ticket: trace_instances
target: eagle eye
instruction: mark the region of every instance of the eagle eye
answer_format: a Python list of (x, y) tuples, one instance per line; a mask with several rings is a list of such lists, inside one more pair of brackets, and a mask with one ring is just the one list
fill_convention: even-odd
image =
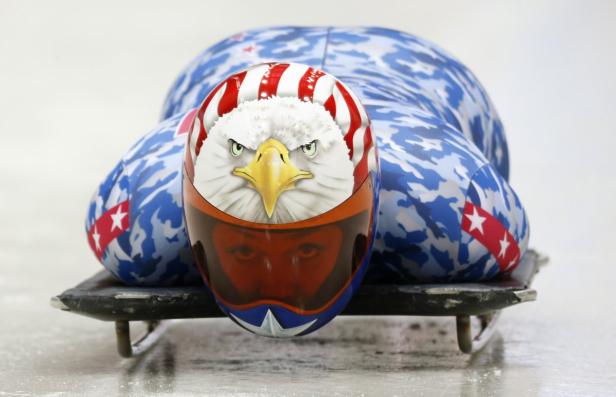
[(236, 157), (240, 155), (243, 152), (244, 146), (232, 139), (230, 139), (231, 146), (230, 151), (232, 155)]
[(317, 141), (315, 140), (307, 144), (301, 146), (302, 150), (307, 156), (311, 158), (315, 156), (317, 152)]

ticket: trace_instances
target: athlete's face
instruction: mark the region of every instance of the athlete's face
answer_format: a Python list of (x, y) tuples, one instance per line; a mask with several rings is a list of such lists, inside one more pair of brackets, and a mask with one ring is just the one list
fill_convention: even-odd
[(281, 233), (274, 231), (266, 232), (240, 228), (224, 223), (219, 223), (214, 226), (212, 236), (214, 245), (222, 270), (233, 285), (239, 295), (249, 299), (254, 298), (301, 302), (303, 297), (314, 296), (335, 267), (343, 236), (341, 230), (335, 224), (312, 229)]

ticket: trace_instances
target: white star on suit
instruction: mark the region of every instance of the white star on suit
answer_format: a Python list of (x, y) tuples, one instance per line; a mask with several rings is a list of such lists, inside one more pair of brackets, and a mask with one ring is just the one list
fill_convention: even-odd
[(465, 215), (471, 222), (470, 229), (469, 227), (469, 232), (474, 230), (477, 229), (482, 234), (484, 233), (483, 228), (483, 223), (485, 222), (486, 218), (479, 215), (476, 208), (474, 206), (473, 210), (473, 214), (465, 214)]
[(500, 247), (500, 251), (498, 257), (505, 257), (507, 249), (510, 244), (510, 243), (507, 238), (507, 232), (505, 232), (505, 234), (502, 240), (499, 240)]
[(305, 324), (290, 328), (283, 328), (269, 308), (260, 326), (256, 326), (244, 321), (231, 313), (231, 316), (243, 327), (259, 335), (273, 337), (290, 337), (295, 336), (306, 330), (317, 321), (317, 318)]
[(112, 232), (115, 228), (122, 229), (122, 220), (127, 214), (127, 212), (122, 212), (122, 208), (120, 205), (115, 213), (110, 215), (112, 219), (113, 223), (111, 229)]
[(92, 234), (92, 237), (97, 251), (101, 251), (100, 240), (100, 235), (97, 230), (96, 225)]

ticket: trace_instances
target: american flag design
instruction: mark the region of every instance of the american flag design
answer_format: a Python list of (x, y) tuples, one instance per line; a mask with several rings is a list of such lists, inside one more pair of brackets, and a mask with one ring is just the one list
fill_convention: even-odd
[(165, 120), (155, 129), (140, 139), (118, 163), (97, 189), (90, 203), (86, 220), (86, 230), (88, 242), (97, 259), (113, 274), (119, 279), (130, 285), (172, 285), (201, 284), (201, 278), (194, 267), (184, 224), (181, 190), (182, 163), (185, 144), (195, 113), (189, 111)]
[(345, 141), (349, 150), (349, 157), (354, 166), (355, 191), (372, 171), (376, 169), (376, 156), (373, 143), (375, 139), (371, 130), (368, 116), (363, 106), (356, 96), (342, 83), (329, 74), (310, 66), (295, 63), (271, 62), (256, 65), (232, 75), (216, 86), (208, 95), (198, 109), (189, 141), (189, 148), (187, 155), (189, 178), (193, 178), (193, 167), (203, 142), (207, 137), (207, 132), (220, 117), (236, 108), (241, 102), (269, 98), (273, 96), (286, 97), (294, 97), (307, 101), (323, 105), (343, 131)]
[(121, 201), (121, 202), (102, 214), (94, 223), (90, 228), (88, 235), (88, 240), (90, 247), (100, 261), (109, 244), (128, 229), (129, 221), (128, 223), (129, 200)]
[[(401, 283), (487, 280), (515, 269), (528, 246), (529, 224), (521, 202), (509, 183), (509, 158), (503, 126), (489, 97), (474, 75), (460, 62), (432, 43), (407, 33), (376, 27), (339, 28), (335, 27), (275, 27), (246, 31), (225, 39), (204, 51), (185, 68), (171, 88), (164, 104), (161, 123), (137, 142), (98, 188), (89, 207), (86, 228), (89, 245), (105, 267), (123, 281), (135, 285), (161, 285), (200, 282), (194, 269), (182, 215), (181, 178), (188, 133), (199, 119), (207, 135), (207, 126), (233, 103), (248, 97), (278, 94), (293, 95), (322, 103), (349, 130), (355, 127), (351, 114), (354, 110), (345, 99), (341, 87), (349, 91), (370, 120), (370, 135), (358, 127), (349, 144), (357, 168), (366, 152), (365, 136), (369, 136), (379, 153), (380, 184), (377, 234), (369, 269), (363, 283)], [(210, 92), (218, 103), (199, 115), (202, 103)], [(329, 80), (339, 82), (327, 96), (318, 85)], [(190, 155), (198, 155), (198, 137), (191, 136)], [(241, 81), (236, 94), (227, 79), (230, 75)]]

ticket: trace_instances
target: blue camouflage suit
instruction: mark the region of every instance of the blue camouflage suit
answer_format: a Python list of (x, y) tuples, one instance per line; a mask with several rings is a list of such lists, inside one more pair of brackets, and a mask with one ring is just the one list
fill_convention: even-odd
[[(174, 83), (165, 101), (160, 124), (136, 143), (100, 185), (90, 204), (86, 221), (86, 230), (91, 247), (107, 269), (125, 283), (137, 285), (160, 285), (194, 283), (200, 279), (194, 267), (184, 224), (181, 191), (182, 166), (186, 137), (182, 130), (186, 114), (199, 105), (210, 91), (227, 76), (257, 63), (275, 61), (302, 63), (332, 74), (354, 91), (366, 108), (376, 137), (381, 171), (380, 201), (376, 240), (365, 283), (394, 283), (464, 281), (482, 281), (511, 270), (528, 247), (529, 227), (524, 209), (508, 182), (509, 158), (502, 124), (493, 105), (474, 75), (458, 61), (433, 44), (409, 34), (377, 27), (340, 28), (332, 27), (275, 27), (248, 31), (225, 39), (206, 50), (191, 62)], [(123, 207), (127, 212), (126, 223), (119, 225), (101, 247), (100, 241), (110, 214), (122, 215)], [(476, 233), (493, 230), (491, 240), (484, 240)], [(514, 245), (517, 250), (515, 255), (508, 253)]]

